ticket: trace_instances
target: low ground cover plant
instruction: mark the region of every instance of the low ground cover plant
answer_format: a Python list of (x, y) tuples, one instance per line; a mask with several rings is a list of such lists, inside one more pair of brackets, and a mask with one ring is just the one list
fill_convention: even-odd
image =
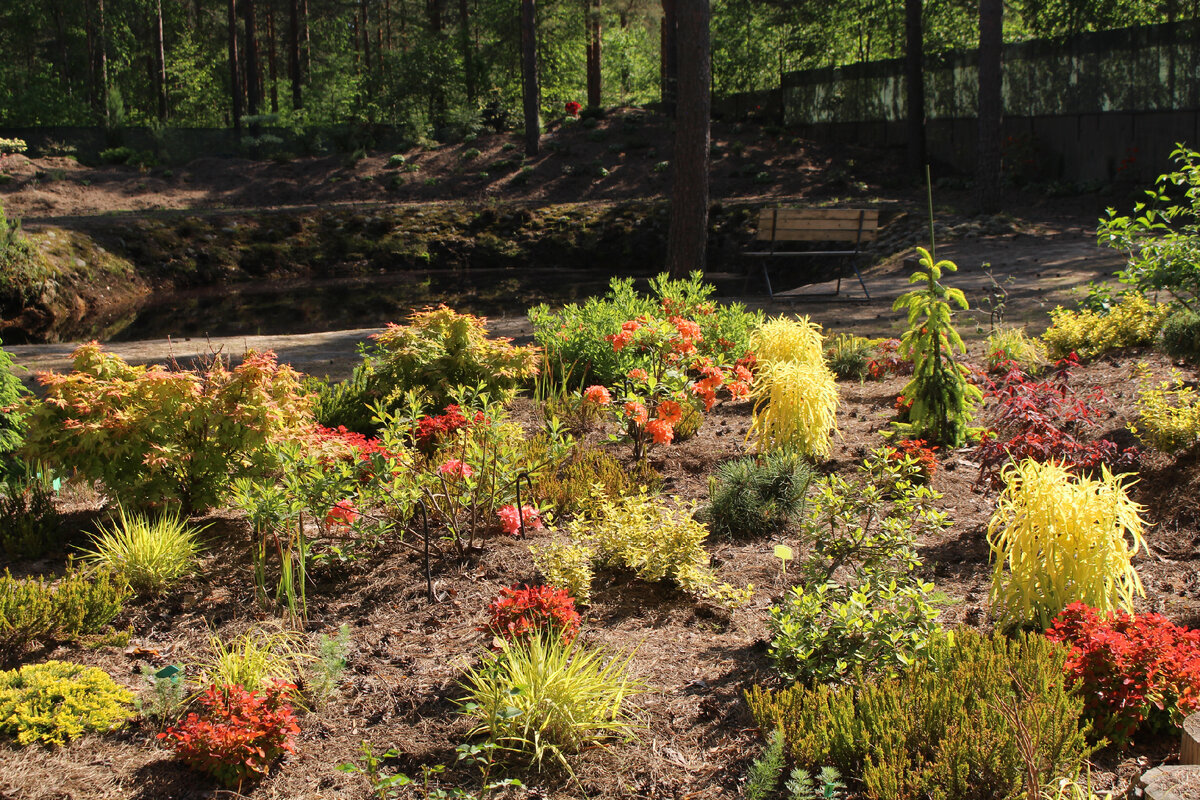
[(1005, 486), (986, 532), (994, 564), (991, 594), (992, 612), (1002, 626), (1034, 625), (1044, 630), (1061, 611), (1074, 602), (1084, 602), (1105, 613), (1118, 609), (1131, 610), (1134, 597), (1145, 593), (1132, 560), (1139, 550), (1145, 549), (1143, 508), (1128, 497), (1126, 476), (1115, 476), (1103, 465), (1098, 477), (1077, 476), (1058, 463), (1029, 460), (1007, 466), (1002, 473)]
[(483, 737), (505, 754), (541, 769), (548, 760), (570, 771), (565, 755), (610, 739), (628, 737), (633, 731), (627, 702), (643, 690), (640, 684), (625, 674), (631, 655), (612, 656), (602, 649), (562, 642), (559, 637), (534, 636), (518, 642), (504, 643), (497, 653), (485, 655), (481, 666), (467, 671), (461, 683), (467, 694), (460, 702), (464, 714), (474, 722), (469, 737)]
[(1170, 379), (1156, 384), (1145, 381), (1140, 384), (1137, 399), (1138, 418), (1132, 429), (1144, 443), (1164, 452), (1173, 454), (1190, 448), (1200, 441), (1200, 394), (1192, 386), (1185, 384), (1178, 371), (1172, 371)]
[(923, 660), (893, 677), (869, 680), (860, 674), (849, 684), (799, 684), (777, 692), (755, 687), (746, 692), (750, 707), (762, 731), (782, 730), (788, 756), (804, 770), (831, 764), (857, 784), (866, 797), (911, 800), (930, 797), (995, 798), (1040, 797), (1041, 787), (1062, 776), (1076, 776), (1093, 747), (1087, 744), (1082, 698), (1072, 692), (1064, 672), (1068, 649), (1037, 635), (989, 638), (965, 627), (934, 642)]
[(110, 731), (121, 726), (131, 716), (133, 696), (128, 690), (116, 684), (108, 674), (97, 668), (61, 661), (52, 660), (39, 664), (22, 666), (18, 669), (0, 672), (0, 731), (14, 738), (19, 745), (41, 744), (62, 746), (86, 733)]
[(1091, 358), (1114, 349), (1150, 345), (1154, 343), (1170, 310), (1166, 304), (1152, 303), (1139, 293), (1126, 293), (1107, 313), (1088, 309), (1073, 311), (1058, 307), (1051, 311), (1051, 326), (1042, 336), (1051, 358), (1060, 359), (1074, 353), (1083, 358)]
[(200, 698), (201, 712), (188, 714), (183, 721), (159, 734), (158, 738), (170, 745), (179, 759), (194, 769), (210, 774), (227, 787), (240, 789), (245, 782), (265, 776), (274, 762), (285, 753), (295, 752), (299, 728), (289, 700), (295, 686), (284, 683), (269, 683), (260, 690), (250, 691), (239, 685), (210, 686)]
[(806, 492), (814, 476), (814, 470), (799, 454), (783, 450), (774, 450), (760, 456), (748, 456), (721, 463), (709, 478), (709, 504), (703, 509), (703, 517), (714, 534), (738, 538), (768, 535), (779, 532), (799, 518), (804, 509)]
[(1049, 639), (1064, 643), (1070, 650), (1065, 666), (1082, 699), (1096, 732), (1122, 745), (1141, 731), (1161, 732), (1178, 730), (1186, 716), (1200, 708), (1200, 632), (1177, 626), (1158, 613), (1132, 614), (1119, 610), (1104, 615), (1083, 603), (1072, 603), (1059, 614), (1046, 634)]
[(837, 334), (826, 348), (825, 359), (830, 369), (839, 379), (864, 381), (870, 374), (869, 367), (871, 360), (872, 344), (870, 339), (850, 334)]
[(161, 367), (132, 366), (93, 343), (80, 346), (73, 355), (74, 371), (68, 374), (41, 373), (38, 377), (46, 399), (32, 403), (24, 453), (57, 469), (74, 472), (84, 479), (100, 481), (112, 499), (129, 509), (141, 509), (166, 503), (178, 503), (186, 514), (219, 504), (232, 478), (265, 474), (271, 467), (268, 444), (312, 426), (310, 402), (293, 370), (277, 363), (273, 353), (250, 353), (232, 371), (219, 356), (199, 369), (170, 371)]

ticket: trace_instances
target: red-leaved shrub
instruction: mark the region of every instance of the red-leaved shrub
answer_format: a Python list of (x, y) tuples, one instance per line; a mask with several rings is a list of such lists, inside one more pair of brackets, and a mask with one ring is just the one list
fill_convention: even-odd
[(260, 692), (251, 692), (238, 685), (210, 686), (200, 700), (204, 710), (202, 714), (190, 713), (183, 722), (159, 734), (157, 738), (168, 740), (178, 757), (192, 768), (209, 773), (229, 787), (239, 786), (248, 778), (256, 778), (266, 775), (273, 761), (286, 752), (295, 752), (295, 740), (299, 730), (290, 702), (295, 685), (276, 682)]
[(500, 595), (490, 605), (491, 618), (486, 630), (494, 635), (509, 640), (519, 640), (538, 633), (557, 633), (564, 642), (572, 641), (578, 632), (581, 620), (571, 596), (565, 590), (540, 585), (522, 588), (515, 586), (503, 589)]
[(1158, 731), (1181, 725), (1184, 717), (1200, 707), (1200, 632), (1178, 627), (1161, 615), (1151, 613), (1136, 615), (1117, 612), (1111, 617), (1103, 617), (1083, 603), (1074, 603), (1061, 612), (1046, 635), (1071, 647), (1066, 667), (1085, 699), (1085, 711), (1093, 718), (1096, 731), (1123, 745), (1140, 728)]
[(928, 446), (924, 439), (900, 439), (892, 442), (888, 450), (888, 460), (899, 462), (904, 456), (909, 456), (915, 460), (926, 479), (931, 479), (937, 471), (938, 465), (936, 454), (937, 446)]

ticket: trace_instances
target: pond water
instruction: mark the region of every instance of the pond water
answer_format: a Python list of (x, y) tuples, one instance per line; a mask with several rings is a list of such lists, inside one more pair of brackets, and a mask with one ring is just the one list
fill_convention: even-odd
[(176, 337), (302, 334), (333, 330), (380, 327), (389, 322), (400, 322), (414, 309), (443, 302), (460, 311), (493, 317), (520, 316), (537, 303), (560, 305), (605, 292), (610, 277), (584, 270), (511, 268), (449, 271), (408, 272), (375, 276), (319, 280), (276, 281), (209, 288), (153, 295), (118, 319), (109, 321), (95, 335), (111, 342)]

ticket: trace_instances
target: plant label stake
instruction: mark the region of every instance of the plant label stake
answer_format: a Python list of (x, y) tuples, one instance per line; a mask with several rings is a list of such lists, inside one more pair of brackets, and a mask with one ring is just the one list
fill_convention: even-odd
[(782, 575), (786, 578), (786, 567), (787, 561), (793, 559), (794, 553), (792, 549), (788, 546), (780, 544), (774, 547), (774, 556), (781, 560)]

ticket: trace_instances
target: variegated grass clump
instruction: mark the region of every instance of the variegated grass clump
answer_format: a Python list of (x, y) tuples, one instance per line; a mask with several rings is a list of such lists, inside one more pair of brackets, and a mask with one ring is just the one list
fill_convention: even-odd
[(101, 525), (92, 541), (93, 549), (83, 551), (86, 563), (109, 570), (122, 579), (139, 595), (156, 594), (164, 591), (195, 570), (200, 547), (197, 537), (201, 529), (191, 528), (178, 512), (165, 514), (154, 519), (141, 514), (127, 515), (123, 508), (118, 508), (118, 517), (111, 526)]
[(1106, 614), (1118, 608), (1131, 612), (1134, 596), (1145, 594), (1132, 560), (1139, 549), (1145, 549), (1143, 507), (1130, 499), (1126, 490), (1131, 483), (1102, 467), (1100, 477), (1076, 476), (1057, 463), (1027, 460), (1004, 468), (1002, 475), (1006, 486), (989, 523), (987, 536), (995, 563), (991, 593), (993, 613), (1006, 627), (1033, 624), (1046, 628), (1060, 611), (1073, 602), (1083, 602)]
[(752, 343), (758, 362), (752, 393), (754, 413), (748, 436), (760, 452), (788, 448), (810, 457), (825, 457), (829, 455), (831, 434), (836, 429), (836, 413), (839, 400), (835, 376), (825, 362), (820, 327), (806, 318), (790, 319), (781, 317), (766, 321), (752, 336)]

